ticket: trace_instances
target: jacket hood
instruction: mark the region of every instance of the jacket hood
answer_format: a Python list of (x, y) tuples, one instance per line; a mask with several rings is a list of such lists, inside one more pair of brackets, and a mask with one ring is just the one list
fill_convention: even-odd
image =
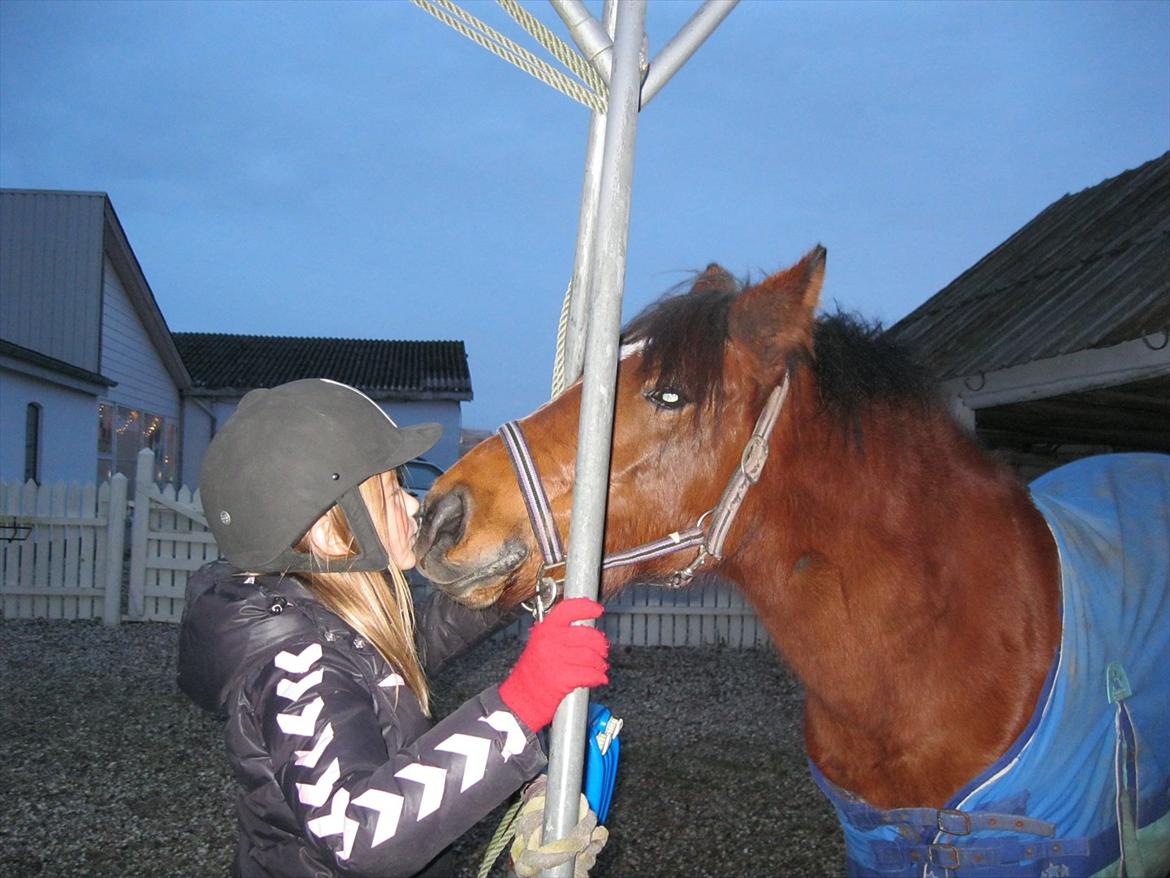
[(335, 624), (327, 627), (345, 628), (344, 623), (319, 604), (305, 586), (295, 578), (276, 575), (254, 576), (244, 574), (225, 562), (217, 562), (201, 569), (189, 579), (179, 639), (178, 685), (198, 706), (223, 716), (228, 698), (258, 662), (268, 659), (284, 645), (319, 632), (319, 617), (326, 613)]

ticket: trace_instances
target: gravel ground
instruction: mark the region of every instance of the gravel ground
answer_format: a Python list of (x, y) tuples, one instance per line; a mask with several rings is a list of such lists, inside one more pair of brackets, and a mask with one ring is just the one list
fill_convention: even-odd
[[(234, 843), (234, 792), (217, 722), (190, 704), (175, 688), (176, 625), (136, 624), (109, 630), (91, 622), (0, 621), (0, 737), (5, 751), (0, 763), (0, 876), (222, 876), (228, 874)], [(814, 876), (843, 872), (842, 838), (829, 808), (809, 778), (800, 735), (800, 689), (770, 650), (614, 647), (610, 685), (598, 698), (625, 720), (618, 782), (608, 825), (610, 837), (592, 876), (736, 876)], [(520, 649), (518, 640), (486, 643), (432, 680), (437, 716), (504, 676)], [(503, 809), (503, 805), (455, 845), (460, 878), (472, 875)], [(492, 876), (506, 875), (501, 863)]]

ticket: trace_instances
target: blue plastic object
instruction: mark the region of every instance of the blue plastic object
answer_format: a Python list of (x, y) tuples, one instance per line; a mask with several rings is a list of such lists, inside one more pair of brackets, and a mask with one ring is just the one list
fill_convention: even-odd
[[(588, 716), (584, 781), (584, 792), (591, 808), (597, 815), (599, 824), (605, 822), (611, 802), (616, 779), (620, 750), (620, 720), (613, 717), (609, 709), (599, 703), (591, 703)], [(607, 728), (611, 725), (615, 727), (608, 739), (608, 744), (603, 754), (601, 739), (605, 740)]]

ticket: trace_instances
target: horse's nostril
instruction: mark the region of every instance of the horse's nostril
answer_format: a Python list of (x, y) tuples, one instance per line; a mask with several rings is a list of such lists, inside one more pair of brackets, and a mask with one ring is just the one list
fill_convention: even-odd
[(458, 542), (463, 536), (465, 525), (465, 505), (463, 492), (457, 489), (438, 496), (429, 495), (425, 505), (421, 511), (421, 522), (416, 544), (416, 552), (421, 555), (437, 549), (445, 550)]

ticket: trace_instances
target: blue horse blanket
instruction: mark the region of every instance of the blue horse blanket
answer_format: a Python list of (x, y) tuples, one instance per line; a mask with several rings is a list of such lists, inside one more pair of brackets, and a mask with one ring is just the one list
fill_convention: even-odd
[(1170, 455), (1135, 454), (1092, 457), (1059, 468), (1030, 484), (1032, 500), (1048, 521), (1060, 554), (1063, 631), (1058, 653), (1028, 727), (1001, 758), (957, 792), (943, 809), (906, 808), (882, 812), (832, 783), (812, 764), (812, 775), (833, 803), (845, 833), (848, 875), (864, 878), (1086, 878), (1090, 876), (1165, 876), (1170, 873)]

